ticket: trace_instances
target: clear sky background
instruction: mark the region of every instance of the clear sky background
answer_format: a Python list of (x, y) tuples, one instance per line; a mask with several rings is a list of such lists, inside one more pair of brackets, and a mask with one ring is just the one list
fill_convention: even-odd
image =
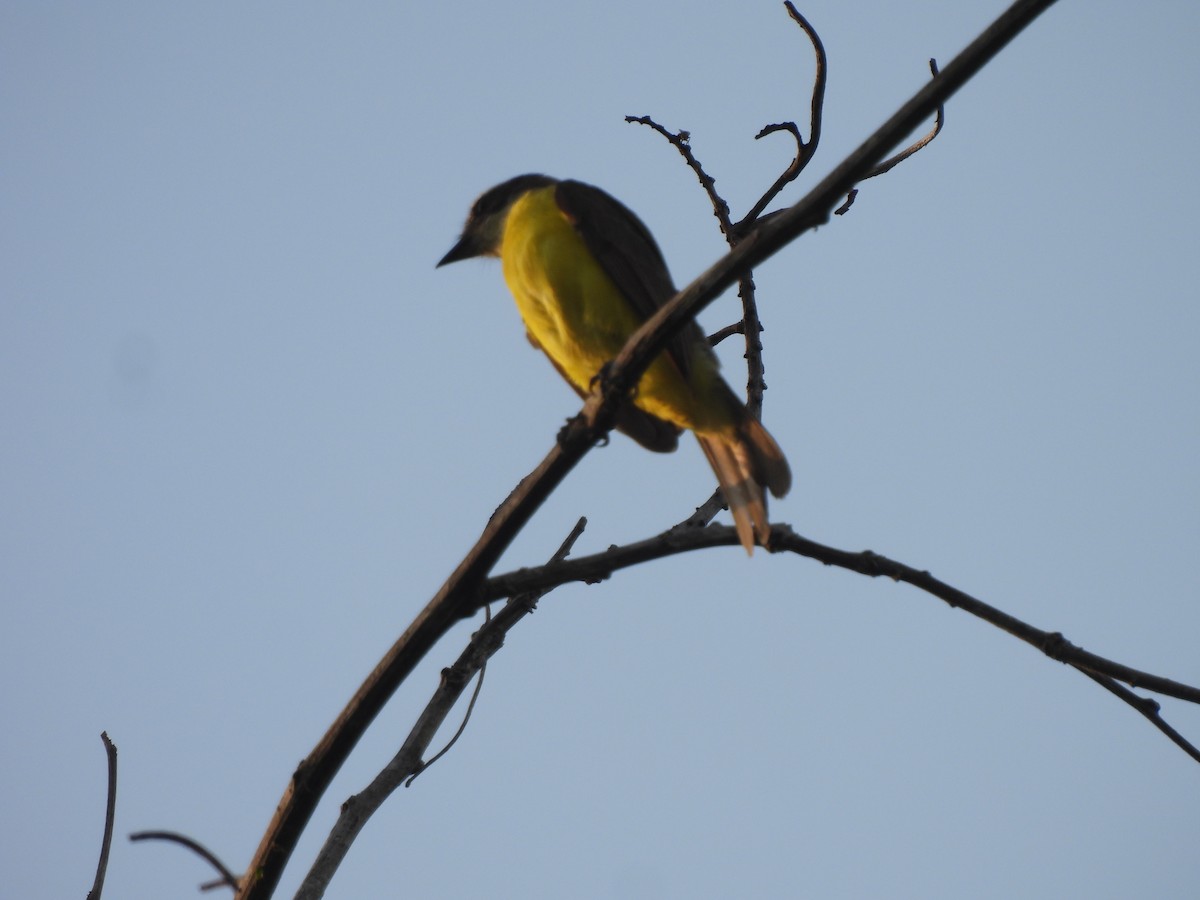
[[(0, 862), (6, 898), (79, 897), (90, 887), (104, 814), (103, 728), (121, 748), (117, 832), (106, 897), (189, 897), (212, 872), (183, 849), (124, 841), (135, 829), (172, 828), (202, 840), (239, 872), (249, 859), (293, 768), (479, 534), (493, 508), (542, 457), (578, 401), (527, 342), (496, 265), (479, 261), (434, 271), (476, 194), (511, 175), (534, 170), (604, 185), (653, 228), (681, 284), (723, 251), (705, 196), (672, 148), (626, 113), (692, 131), (694, 149), (739, 215), (791, 158), (788, 138), (751, 139), (764, 123), (806, 119), (813, 54), (778, 2), (177, 4), (9, 2), (0, 7), (0, 663)], [(368, 824), (329, 893), (336, 898), (1195, 897), (1200, 889), (1200, 768), (1121, 702), (1025, 645), (914, 590), (793, 558), (728, 548), (655, 564), (551, 595), (494, 660), (473, 722), (457, 748)], [(766, 333), (766, 421), (792, 461), (796, 487), (772, 515), (819, 542), (896, 557), (1100, 654), (1194, 684), (1200, 682), (1200, 369), (1197, 6), (1179, 0), (1142, 4), (1060, 2), (953, 99), (935, 145), (863, 190), (851, 214), (804, 238), (756, 272)], [(823, 147), (793, 201), (925, 81), (929, 56), (945, 63), (1003, 9), (1003, 2), (808, 2), (831, 59)], [(693, 441), (662, 458), (618, 438), (586, 459), (503, 559), (501, 570), (544, 561), (581, 514), (590, 520), (578, 553), (645, 537), (686, 516), (712, 489), (712, 476)], [(319, 808), (278, 894), (293, 892), (341, 802), (388, 760), (471, 627), (464, 625), (435, 650), (376, 723)], [(1197, 741), (1200, 711), (1165, 700), (1168, 719)], [(729, 295), (701, 317), (710, 331), (737, 318)], [(743, 384), (739, 347), (722, 351), (731, 382)]]

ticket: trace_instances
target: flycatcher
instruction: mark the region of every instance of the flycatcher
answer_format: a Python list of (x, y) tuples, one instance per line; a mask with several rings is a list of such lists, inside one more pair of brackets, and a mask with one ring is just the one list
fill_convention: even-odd
[[(677, 292), (660, 250), (646, 226), (629, 209), (601, 189), (579, 182), (532, 174), (515, 177), (485, 192), (472, 206), (461, 237), (437, 266), (479, 256), (499, 256), (506, 282), (515, 299), (531, 343), (542, 350), (579, 396), (586, 396), (602, 367), (616, 357), (634, 331)], [(617, 415), (616, 428), (656, 453), (674, 451), (680, 429), (693, 431), (716, 475), (743, 546), (751, 554), (755, 541), (765, 544), (770, 536), (764, 487), (780, 498), (790, 489), (791, 473), (781, 449), (720, 376), (718, 360), (697, 323), (689, 322), (644, 372), (633, 396)]]

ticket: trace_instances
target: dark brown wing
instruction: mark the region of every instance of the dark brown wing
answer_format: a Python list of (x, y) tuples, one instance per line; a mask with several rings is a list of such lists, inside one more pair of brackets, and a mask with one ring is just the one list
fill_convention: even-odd
[[(572, 223), (597, 261), (627, 299), (642, 320), (648, 319), (675, 294), (676, 290), (661, 251), (647, 228), (630, 209), (599, 188), (576, 181), (567, 180), (557, 184), (555, 195), (559, 207)], [(667, 352), (685, 377), (689, 374), (690, 349), (698, 341), (706, 343), (700, 327), (692, 322), (679, 331), (667, 345)]]

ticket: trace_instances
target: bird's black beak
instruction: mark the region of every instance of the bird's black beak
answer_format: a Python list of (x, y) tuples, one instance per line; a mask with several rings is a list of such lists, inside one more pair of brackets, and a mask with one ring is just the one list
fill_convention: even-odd
[(437, 263), (436, 267), (440, 267), (451, 263), (478, 256), (480, 253), (471, 235), (465, 233), (442, 259)]

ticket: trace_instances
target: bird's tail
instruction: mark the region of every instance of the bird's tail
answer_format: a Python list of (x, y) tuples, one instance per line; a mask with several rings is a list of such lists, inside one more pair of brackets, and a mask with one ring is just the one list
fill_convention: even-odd
[(770, 535), (765, 488), (776, 497), (783, 497), (791, 487), (790, 469), (781, 449), (760, 422), (748, 416), (730, 430), (717, 432), (697, 432), (696, 436), (716, 475), (726, 502), (733, 516), (739, 538), (748, 554), (752, 554), (755, 542), (765, 545)]

